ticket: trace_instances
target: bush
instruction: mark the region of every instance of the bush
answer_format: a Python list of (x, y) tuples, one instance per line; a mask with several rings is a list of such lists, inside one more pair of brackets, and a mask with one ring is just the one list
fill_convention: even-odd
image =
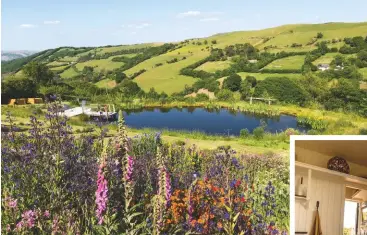
[(258, 83), (255, 89), (255, 96), (261, 97), (264, 93), (266, 91), (271, 97), (283, 102), (288, 103), (293, 103), (302, 105), (306, 103), (310, 98), (309, 94), (302, 88), (293, 80), (286, 77), (270, 77)]
[(230, 90), (226, 89), (223, 89), (219, 91), (216, 96), (218, 100), (223, 101), (232, 101), (234, 99), (233, 94)]
[(85, 114), (81, 114), (78, 116), (78, 120), (84, 122), (86, 122), (90, 120), (89, 116)]
[(248, 129), (246, 127), (245, 129), (241, 129), (240, 132), (240, 137), (244, 138), (249, 137), (250, 133)]
[(367, 128), (363, 128), (359, 130), (359, 134), (362, 135), (367, 135)]
[(255, 138), (255, 139), (259, 140), (263, 138), (265, 134), (265, 130), (264, 127), (260, 126), (258, 127), (257, 127), (253, 130), (253, 134)]
[(205, 101), (209, 100), (209, 96), (205, 94), (201, 93), (199, 94), (197, 94), (195, 98), (197, 102), (198, 100), (200, 102), (201, 101)]
[(317, 34), (316, 38), (320, 39), (323, 38), (323, 34), (321, 32), (317, 33)]
[(238, 74), (231, 74), (230, 76), (223, 81), (223, 88), (230, 89), (228, 90), (234, 91), (238, 91), (240, 87), (242, 79), (241, 78)]

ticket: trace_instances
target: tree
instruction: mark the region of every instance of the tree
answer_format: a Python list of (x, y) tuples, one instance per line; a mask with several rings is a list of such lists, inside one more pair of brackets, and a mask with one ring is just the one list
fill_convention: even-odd
[(114, 81), (115, 79), (116, 83), (120, 83), (126, 78), (127, 78), (126, 74), (121, 71), (117, 71), (116, 73), (115, 71), (114, 77)]
[(136, 83), (128, 79), (124, 79), (119, 85), (114, 88), (113, 89), (112, 91), (116, 93), (122, 93), (124, 97), (132, 97), (137, 96), (141, 89)]
[(233, 98), (233, 93), (229, 90), (227, 89), (223, 89), (219, 91), (216, 96), (218, 100), (223, 101), (232, 101), (234, 97)]
[(150, 99), (158, 99), (160, 95), (155, 91), (154, 87), (152, 87), (146, 95), (147, 98)]
[(240, 87), (242, 79), (241, 78), (239, 75), (234, 73), (227, 77), (223, 82), (223, 88), (230, 89), (228, 90), (234, 91), (238, 91)]
[(32, 61), (23, 67), (23, 72), (27, 78), (34, 80), (36, 83), (37, 84), (41, 84), (43, 85), (48, 83), (52, 81), (54, 74), (50, 71), (46, 65), (38, 62)]
[(319, 39), (323, 38), (323, 34), (320, 32), (318, 32), (316, 37)]
[(319, 99), (320, 97), (324, 96), (326, 92), (328, 89), (328, 81), (312, 74), (313, 73), (307, 73), (306, 75), (301, 78), (300, 83), (302, 85), (306, 92), (308, 92), (313, 100), (315, 101)]
[(272, 97), (277, 99), (282, 102), (289, 103), (293, 103), (303, 105), (310, 99), (309, 94), (298, 84), (293, 80), (289, 78), (285, 77), (269, 77), (259, 82), (255, 89), (255, 96), (263, 96), (265, 91)]
[(367, 50), (362, 50), (357, 54), (357, 58), (361, 60), (362, 61), (363, 61), (367, 62)]
[(217, 44), (217, 40), (212, 40), (211, 43), (213, 44)]
[(252, 85), (249, 81), (245, 80), (244, 79), (241, 83), (240, 88), (241, 99), (243, 100), (249, 96), (250, 96), (251, 92)]
[(251, 86), (251, 87), (255, 87), (257, 83), (257, 81), (255, 77), (253, 76), (251, 76), (247, 75), (245, 80), (252, 85)]
[(345, 61), (345, 58), (341, 55), (336, 55), (334, 59), (331, 63), (331, 65), (340, 66), (344, 65)]
[(1, 82), (1, 92), (2, 102), (4, 103), (8, 103), (10, 98), (29, 98), (36, 97), (37, 95), (37, 87), (34, 81), (26, 78), (16, 78), (12, 79), (8, 78), (9, 79), (5, 82)]
[(204, 44), (207, 45), (208, 43), (208, 41), (206, 40), (204, 40)]

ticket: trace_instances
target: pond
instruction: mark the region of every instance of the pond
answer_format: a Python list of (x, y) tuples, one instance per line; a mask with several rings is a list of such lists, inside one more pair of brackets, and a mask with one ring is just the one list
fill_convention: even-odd
[(224, 109), (217, 109), (195, 108), (146, 108), (139, 110), (124, 111), (124, 114), (126, 125), (133, 128), (143, 128), (166, 129), (174, 130), (199, 131), (209, 134), (220, 135), (240, 135), (240, 130), (246, 128), (251, 132), (262, 123), (266, 123), (266, 127), (265, 130), (272, 133), (281, 132), (289, 128), (297, 129), (304, 132), (306, 129), (297, 125), (297, 119), (293, 116), (285, 115), (281, 115), (278, 117), (271, 117), (258, 116), (241, 112)]

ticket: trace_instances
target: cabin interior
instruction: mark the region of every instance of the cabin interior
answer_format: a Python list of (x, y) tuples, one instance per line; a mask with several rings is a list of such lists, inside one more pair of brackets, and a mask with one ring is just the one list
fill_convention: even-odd
[[(321, 230), (323, 235), (367, 235), (367, 141), (361, 140), (296, 140), (295, 143), (295, 195), (295, 224), (296, 234), (311, 234), (315, 221), (315, 217), (318, 212), (320, 220)], [(350, 170), (349, 174), (327, 169), (328, 161), (335, 156), (344, 158), (348, 163)]]

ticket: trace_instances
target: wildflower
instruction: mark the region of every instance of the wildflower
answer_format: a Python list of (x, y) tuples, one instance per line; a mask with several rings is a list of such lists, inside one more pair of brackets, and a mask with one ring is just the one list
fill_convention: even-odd
[(223, 227), (222, 223), (220, 222), (218, 222), (217, 225), (218, 229), (222, 229)]
[(9, 197), (5, 199), (6, 203), (6, 204), (9, 208), (13, 208), (12, 209), (17, 207), (17, 199), (14, 199), (10, 197)]
[(105, 163), (103, 162), (102, 162), (99, 167), (98, 174), (97, 185), (96, 198), (96, 202), (97, 206), (96, 213), (98, 220), (98, 224), (102, 224), (103, 222), (103, 215), (105, 212), (107, 208), (107, 204), (108, 196), (107, 194), (108, 190), (107, 185), (107, 181), (105, 178), (103, 170), (104, 168)]
[(16, 231), (21, 231), (24, 224), (23, 221), (21, 221), (17, 223), (16, 226)]
[(25, 225), (29, 228), (33, 228), (35, 224), (36, 216), (37, 216), (36, 212), (35, 212), (31, 210), (27, 210), (29, 211), (25, 211), (22, 215), (22, 218), (25, 223)]
[(7, 224), (6, 229), (7, 232), (10, 232), (11, 231), (11, 227), (10, 224)]
[(47, 209), (44, 213), (44, 216), (47, 218), (51, 217), (50, 216), (50, 214), (48, 210)]
[(133, 158), (131, 156), (127, 156), (126, 172), (125, 177), (126, 181), (131, 181), (132, 179), (133, 168), (134, 162)]

